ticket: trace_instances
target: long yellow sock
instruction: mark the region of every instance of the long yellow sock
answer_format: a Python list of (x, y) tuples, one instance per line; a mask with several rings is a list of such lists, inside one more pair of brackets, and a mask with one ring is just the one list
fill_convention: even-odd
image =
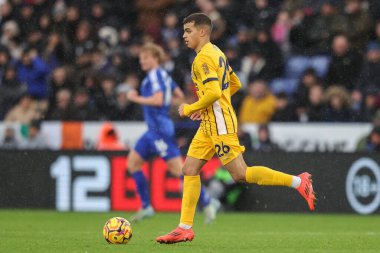
[(193, 224), (194, 217), (197, 203), (200, 195), (201, 189), (201, 183), (200, 176), (198, 175), (196, 176), (184, 176), (183, 185), (183, 193), (181, 210), (181, 214), (180, 223), (192, 226)]
[(251, 166), (253, 167), (248, 167), (246, 171), (246, 181), (249, 183), (255, 183), (259, 185), (285, 186), (286, 186), (290, 187), (291, 185), (293, 176), (288, 174), (273, 170), (267, 167), (261, 166)]

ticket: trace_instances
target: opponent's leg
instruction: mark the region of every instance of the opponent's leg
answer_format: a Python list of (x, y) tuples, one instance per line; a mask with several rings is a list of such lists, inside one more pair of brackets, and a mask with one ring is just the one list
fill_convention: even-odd
[(251, 183), (255, 183), (260, 185), (283, 186), (291, 187), (297, 189), (298, 191), (307, 202), (310, 210), (314, 210), (315, 195), (313, 191), (311, 176), (309, 173), (303, 173), (298, 176), (295, 176), (273, 170), (267, 167), (261, 166), (256, 166), (248, 167), (245, 162), (241, 154), (233, 160), (224, 166), (229, 170), (229, 171), (236, 182), (237, 181)]
[(142, 208), (130, 219), (133, 221), (139, 221), (145, 218), (150, 217), (154, 215), (154, 211), (151, 205), (150, 200), (149, 189), (147, 181), (141, 169), (144, 162), (143, 158), (134, 150), (132, 150), (128, 158), (128, 169), (132, 176), (136, 184), (138, 194), (139, 194), (142, 204)]

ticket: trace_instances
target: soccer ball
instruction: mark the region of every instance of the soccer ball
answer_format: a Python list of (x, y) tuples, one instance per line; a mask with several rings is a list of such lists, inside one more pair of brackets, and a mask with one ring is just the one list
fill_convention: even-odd
[(127, 244), (130, 240), (132, 237), (132, 229), (131, 225), (127, 219), (120, 217), (113, 217), (108, 220), (105, 224), (103, 230), (103, 234), (106, 241), (111, 244)]

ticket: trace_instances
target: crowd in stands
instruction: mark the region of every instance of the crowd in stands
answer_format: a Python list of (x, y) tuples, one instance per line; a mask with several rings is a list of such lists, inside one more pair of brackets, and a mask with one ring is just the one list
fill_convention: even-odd
[(240, 123), (299, 122), (371, 122), (380, 107), (380, 0), (204, 0), (140, 0), (130, 1), (106, 0), (0, 0), (0, 121), (28, 123), (38, 120), (88, 121), (107, 120), (116, 121), (143, 120), (140, 107), (128, 101), (126, 94), (130, 89), (137, 89), (144, 74), (139, 68), (138, 55), (142, 45), (147, 42), (154, 42), (163, 46), (167, 53), (164, 65), (185, 93), (188, 103), (196, 99), (191, 80), (190, 69), (195, 53), (185, 47), (182, 41), (182, 19), (189, 14), (198, 11), (208, 14), (213, 22), (212, 41), (225, 52), (230, 64), (243, 83), (243, 89), (232, 98)]

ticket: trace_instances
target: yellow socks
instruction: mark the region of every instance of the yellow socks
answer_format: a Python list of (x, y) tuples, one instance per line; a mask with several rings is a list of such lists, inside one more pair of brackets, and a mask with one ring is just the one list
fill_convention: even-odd
[(291, 187), (292, 183), (293, 176), (291, 175), (276, 171), (264, 166), (253, 166), (251, 167), (247, 167), (246, 174), (246, 181), (249, 183), (255, 183), (259, 185), (285, 186)]
[(200, 176), (198, 175), (196, 176), (184, 176), (183, 185), (183, 195), (182, 200), (181, 213), (180, 224), (184, 224), (190, 226), (194, 225), (193, 224), (194, 217), (198, 200), (200, 195), (201, 189), (201, 183)]

